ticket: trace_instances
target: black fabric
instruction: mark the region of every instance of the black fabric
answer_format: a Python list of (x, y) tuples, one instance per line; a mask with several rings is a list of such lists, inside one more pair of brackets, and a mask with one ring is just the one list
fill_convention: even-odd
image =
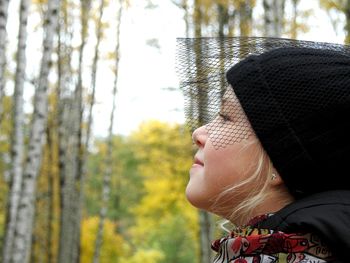
[(298, 199), (319, 192), (338, 189), (349, 190), (350, 186), (347, 182), (349, 177), (349, 173), (343, 173), (348, 169), (350, 162), (350, 56), (345, 52), (314, 48), (289, 47), (275, 49), (259, 55), (251, 55), (234, 66), (227, 72), (227, 78), (242, 106), (255, 132), (276, 168), (294, 197)]
[(267, 228), (288, 233), (312, 232), (319, 235), (322, 239), (332, 250), (335, 255), (338, 259), (337, 263), (346, 263), (350, 262), (349, 258), (350, 248), (350, 191), (326, 191), (328, 192), (319, 193), (299, 200), (285, 207), (264, 221), (259, 222), (255, 227), (263, 228)]

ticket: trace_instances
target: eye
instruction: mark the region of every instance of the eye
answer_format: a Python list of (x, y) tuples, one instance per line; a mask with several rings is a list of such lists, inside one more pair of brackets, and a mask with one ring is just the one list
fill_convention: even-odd
[(229, 117), (226, 115), (220, 112), (218, 114), (223, 120), (223, 121), (227, 122), (225, 121), (231, 121), (230, 117)]

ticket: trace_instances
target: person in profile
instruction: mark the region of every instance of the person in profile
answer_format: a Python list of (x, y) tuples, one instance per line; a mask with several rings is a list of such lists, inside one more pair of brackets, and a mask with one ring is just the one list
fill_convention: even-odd
[[(231, 222), (234, 226), (227, 235), (212, 242), (212, 249), (217, 252), (214, 262), (252, 262), (256, 263), (279, 262), (349, 262), (350, 240), (350, 185), (348, 181), (350, 168), (350, 48), (344, 45), (270, 38), (231, 38), (225, 39), (214, 38), (210, 39), (179, 39), (180, 49), (187, 53), (180, 62), (181, 69), (180, 84), (188, 103), (187, 118), (195, 124), (203, 124), (193, 131), (192, 138), (197, 147), (186, 191), (187, 198), (193, 206), (215, 214)], [(223, 91), (221, 75), (225, 66), (227, 88)], [(201, 108), (204, 112), (202, 120), (198, 121)], [(218, 72), (215, 76), (215, 66)]]

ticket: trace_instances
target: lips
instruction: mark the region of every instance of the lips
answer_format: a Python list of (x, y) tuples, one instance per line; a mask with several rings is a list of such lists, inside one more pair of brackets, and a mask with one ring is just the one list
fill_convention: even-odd
[(195, 164), (199, 165), (204, 166), (204, 164), (196, 155), (194, 158), (194, 164)]

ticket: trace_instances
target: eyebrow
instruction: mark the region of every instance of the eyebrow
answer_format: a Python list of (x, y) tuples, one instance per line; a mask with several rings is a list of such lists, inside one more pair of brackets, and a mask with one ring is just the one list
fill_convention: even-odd
[(221, 100), (220, 110), (223, 110), (225, 106), (228, 107), (233, 106), (231, 107), (236, 107), (235, 103), (237, 102), (235, 100), (231, 101), (233, 100), (229, 97), (223, 97)]
[(226, 106), (229, 101), (227, 98), (223, 98), (221, 101), (220, 107), (220, 111), (221, 111), (225, 108), (225, 104)]
[(226, 104), (224, 103), (228, 102), (228, 98), (223, 97), (221, 101), (221, 105)]
[(221, 105), (220, 106), (222, 107), (226, 104), (230, 102), (230, 99), (228, 98), (223, 97), (221, 101)]

